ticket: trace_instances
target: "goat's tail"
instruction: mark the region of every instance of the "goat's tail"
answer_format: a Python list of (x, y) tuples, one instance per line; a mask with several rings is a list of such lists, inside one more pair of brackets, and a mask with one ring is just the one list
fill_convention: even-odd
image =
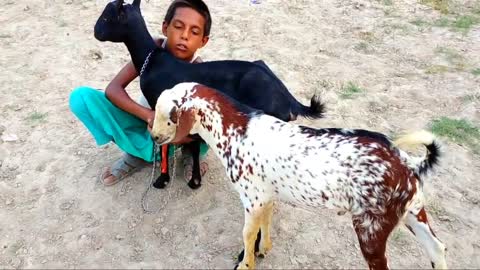
[(426, 155), (422, 158), (410, 158), (409, 162), (409, 166), (416, 171), (419, 175), (427, 172), (431, 169), (438, 164), (441, 155), (440, 148), (440, 144), (436, 140), (434, 135), (427, 131), (423, 130), (408, 134), (399, 138), (392, 143), (399, 148), (409, 148), (418, 145), (423, 145), (426, 147), (427, 151)]
[(296, 115), (302, 116), (306, 118), (315, 119), (321, 118), (324, 116), (325, 110), (325, 105), (321, 100), (319, 96), (315, 95), (311, 98), (310, 102), (310, 106), (306, 106), (300, 103), (298, 108), (296, 112), (292, 112), (295, 116), (290, 120), (294, 120), (296, 117)]

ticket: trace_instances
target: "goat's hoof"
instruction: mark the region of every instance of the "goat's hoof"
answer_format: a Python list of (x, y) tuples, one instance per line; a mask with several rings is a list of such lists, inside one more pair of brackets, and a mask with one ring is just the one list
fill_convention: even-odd
[(240, 253), (237, 258), (237, 266), (238, 268), (238, 264), (243, 260), (244, 256), (244, 248)]
[(263, 243), (260, 244), (258, 248), (258, 252), (256, 249), (256, 256), (260, 258), (264, 258), (269, 252), (272, 248), (272, 244), (271, 240), (264, 240)]
[(201, 180), (199, 179), (192, 179), (186, 184), (192, 189), (198, 189), (201, 185)]
[(170, 180), (170, 178), (169, 174), (161, 174), (156, 180), (153, 184), (154, 187), (158, 189), (162, 189), (166, 187), (167, 184)]
[(252, 266), (248, 264), (242, 263), (244, 262), (240, 262), (233, 268), (236, 270), (252, 269), (254, 269), (254, 268), (253, 264)]

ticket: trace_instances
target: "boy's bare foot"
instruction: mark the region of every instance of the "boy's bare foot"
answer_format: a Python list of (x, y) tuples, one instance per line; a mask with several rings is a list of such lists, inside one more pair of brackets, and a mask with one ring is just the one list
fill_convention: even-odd
[[(191, 180), (193, 173), (192, 174), (193, 166), (193, 160), (191, 156), (185, 156), (183, 160), (184, 171), (184, 175), (186, 182), (189, 182)], [(202, 160), (202, 158), (200, 158), (200, 173), (202, 177), (205, 175), (209, 168), (207, 162)]]
[(106, 186), (111, 186), (117, 183), (145, 166), (148, 163), (141, 159), (128, 154), (124, 154), (120, 159), (115, 162), (110, 168), (108, 167), (104, 168), (100, 176), (100, 181)]

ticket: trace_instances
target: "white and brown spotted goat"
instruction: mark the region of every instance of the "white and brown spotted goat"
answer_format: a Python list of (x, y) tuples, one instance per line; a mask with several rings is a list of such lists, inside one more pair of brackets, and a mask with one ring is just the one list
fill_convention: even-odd
[(220, 158), (233, 185), (240, 195), (245, 211), (245, 221), (243, 233), (245, 255), (238, 268), (255, 268), (254, 247), (257, 232), (261, 229), (259, 255), (265, 255), (272, 247), (269, 233), (274, 198), (313, 210), (325, 207), (351, 213), (363, 256), (371, 269), (387, 269), (386, 248), (387, 238), (397, 224), (402, 221), (425, 247), (434, 268), (446, 268), (445, 247), (437, 238), (428, 224), (420, 175), (436, 164), (439, 152), (432, 134), (423, 131), (402, 138), (396, 143), (408, 145), (424, 144), (429, 154), (424, 158), (413, 158), (395, 147), (393, 143), (382, 134), (364, 130), (316, 129), (284, 122), (243, 105), (215, 90), (195, 83), (182, 83), (162, 93), (157, 102), (152, 135), (158, 143), (162, 144), (180, 141), (189, 134), (199, 134)]

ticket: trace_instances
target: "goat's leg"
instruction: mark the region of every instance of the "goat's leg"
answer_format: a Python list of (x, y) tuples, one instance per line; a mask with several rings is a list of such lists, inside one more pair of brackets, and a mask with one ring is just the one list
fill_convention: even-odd
[(255, 258), (254, 254), (255, 246), (255, 241), (263, 218), (265, 213), (263, 208), (261, 207), (256, 209), (252, 208), (249, 211), (245, 211), (245, 221), (243, 231), (243, 238), (245, 255), (243, 259), (234, 269), (255, 269)]
[(273, 200), (265, 205), (265, 213), (262, 219), (261, 227), (261, 231), (258, 233), (256, 242), (260, 239), (259, 247), (258, 248), (256, 244), (256, 249), (255, 251), (257, 256), (261, 258), (265, 257), (267, 254), (272, 248), (272, 244), (270, 236), (270, 228), (272, 219), (273, 211)]
[[(271, 249), (272, 248), (272, 244), (270, 236), (270, 228), (273, 212), (273, 200), (265, 205), (265, 213), (261, 220), (260, 230), (258, 231), (255, 242), (255, 255), (260, 258), (264, 258)], [(242, 250), (238, 256), (238, 262), (242, 261), (244, 257), (245, 250)]]
[(195, 140), (187, 144), (189, 149), (192, 156), (193, 161), (192, 172), (192, 177), (189, 181), (187, 185), (192, 189), (196, 189), (200, 187), (201, 185), (201, 181), (200, 160), (200, 141), (196, 140)]
[(161, 146), (161, 164), (160, 162), (161, 173), (159, 177), (158, 177), (153, 185), (156, 188), (160, 189), (165, 188), (169, 180), (170, 182), (168, 157), (169, 145), (167, 144)]
[[(259, 253), (260, 247), (259, 249), (261, 237), (262, 234), (261, 229), (260, 229), (257, 234), (257, 236), (255, 242), (255, 255), (261, 256), (259, 257), (262, 258), (262, 257)], [(239, 254), (237, 258), (237, 261), (240, 262), (243, 260), (245, 251), (244, 248)]]
[(436, 269), (447, 269), (447, 266), (445, 258), (446, 248), (436, 236), (430, 226), (428, 222), (427, 215), (425, 210), (423, 207), (418, 210), (409, 210), (405, 218), (405, 224), (410, 231), (415, 235), (419, 242), (423, 245), (427, 252), (431, 260), (432, 267)]
[(394, 227), (398, 222), (398, 220), (390, 220), (387, 218), (379, 216), (374, 216), (366, 214), (353, 217), (353, 223), (363, 256), (368, 264), (370, 270), (384, 270), (389, 268), (386, 256), (386, 250), (387, 240)]

